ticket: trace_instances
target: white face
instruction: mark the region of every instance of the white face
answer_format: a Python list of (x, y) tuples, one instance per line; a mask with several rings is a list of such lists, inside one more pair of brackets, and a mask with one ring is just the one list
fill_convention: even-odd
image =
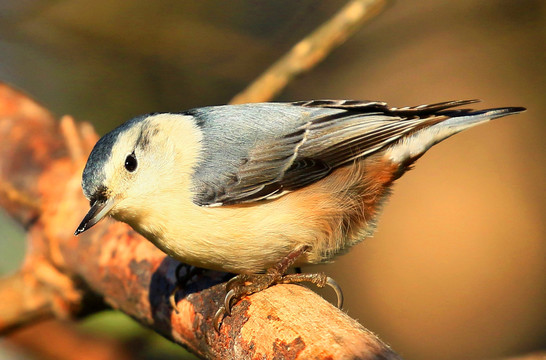
[(120, 134), (112, 148), (111, 155), (103, 167), (105, 177), (103, 185), (107, 190), (107, 197), (113, 198), (115, 204), (109, 214), (120, 220), (131, 224), (136, 222), (141, 217), (152, 211), (161, 211), (161, 207), (170, 201), (180, 201), (179, 197), (187, 197), (189, 189), (194, 165), (198, 162), (200, 147), (201, 133), (188, 116), (168, 114), (160, 114), (150, 116), (135, 126)]
[(117, 219), (126, 222), (138, 231), (143, 229), (161, 219), (169, 217), (174, 207), (192, 200), (191, 179), (194, 169), (200, 158), (202, 134), (191, 116), (175, 114), (157, 114), (133, 119), (104, 136), (93, 149), (83, 174), (82, 185), (85, 195), (91, 202), (91, 207), (74, 234), (77, 235), (89, 229), (107, 215), (111, 215)]

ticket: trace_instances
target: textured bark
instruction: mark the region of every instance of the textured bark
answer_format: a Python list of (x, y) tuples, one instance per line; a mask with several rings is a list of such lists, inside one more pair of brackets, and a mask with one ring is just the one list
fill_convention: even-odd
[(5, 332), (30, 321), (54, 316), (64, 318), (84, 315), (102, 309), (104, 303), (129, 315), (138, 321), (203, 357), (223, 359), (232, 358), (398, 358), (390, 349), (362, 326), (306, 288), (293, 285), (276, 286), (246, 298), (234, 306), (232, 316), (224, 318), (219, 334), (213, 330), (212, 319), (224, 295), (225, 273), (206, 272), (178, 293), (178, 314), (169, 304), (168, 297), (175, 286), (175, 269), (178, 263), (165, 255), (123, 223), (106, 220), (78, 237), (71, 235), (89, 206), (80, 189), (81, 174), (86, 158), (97, 138), (88, 124), (75, 124), (68, 116), (58, 122), (46, 111), (23, 95), (2, 84), (0, 90), (0, 206), (27, 229), (29, 246), (24, 266), (19, 273), (0, 282), (0, 295), (6, 300), (0, 313), (0, 331)]

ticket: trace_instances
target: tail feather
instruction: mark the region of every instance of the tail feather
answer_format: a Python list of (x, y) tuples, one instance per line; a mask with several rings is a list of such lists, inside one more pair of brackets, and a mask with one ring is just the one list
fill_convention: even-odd
[(498, 118), (523, 112), (523, 111), (527, 110), (523, 107), (506, 107), (502, 108), (497, 108), (480, 110), (464, 109), (449, 110), (438, 112), (437, 115), (450, 117), (448, 119), (433, 126), (441, 127), (460, 128), (457, 132), (479, 124), (485, 122)]
[(398, 107), (389, 107), (386, 102), (374, 101), (344, 100), (322, 100), (300, 101), (290, 103), (293, 105), (308, 107), (339, 109), (358, 112), (367, 113), (377, 112), (385, 114), (403, 117), (416, 116), (422, 117), (427, 115), (434, 114), (439, 111), (455, 107), (476, 103), (482, 101), (477, 99), (471, 99), (469, 100), (459, 100), (449, 101), (432, 104), (427, 104), (397, 108)]
[(472, 99), (468, 100), (456, 100), (443, 102), (432, 104), (426, 104), (415, 106), (398, 108), (394, 107), (390, 107), (389, 111), (393, 114), (404, 117), (411, 116), (418, 116), (422, 117), (431, 114), (436, 114), (444, 110), (459, 106), (463, 106), (466, 105), (480, 102), (482, 100), (476, 99)]
[(445, 116), (446, 119), (435, 124), (417, 131), (410, 135), (403, 138), (398, 142), (387, 149), (386, 154), (392, 161), (399, 163), (410, 163), (425, 153), (432, 146), (464, 130), (500, 117), (516, 114), (527, 110), (522, 107), (506, 107), (481, 110), (460, 109), (439, 111), (434, 114), (437, 116)]
[[(347, 150), (338, 144), (335, 150), (323, 151), (322, 156), (326, 151), (330, 155), (337, 151), (345, 162), (374, 152), (384, 147), (386, 156), (399, 163), (411, 163), (435, 144), (461, 131), (496, 118), (519, 113), (527, 110), (522, 107), (508, 107), (479, 110), (465, 108), (461, 109), (452, 109), (455, 107), (464, 106), (481, 101), (477, 99), (469, 99), (441, 102), (439, 103), (397, 108), (388, 106), (386, 102), (370, 101), (340, 100), (324, 100), (302, 101), (291, 104), (304, 107), (325, 108), (347, 110), (335, 117), (325, 116), (321, 121), (334, 119), (338, 121), (344, 116), (348, 119), (355, 120), (355, 114), (361, 113), (364, 119), (372, 119), (375, 115), (393, 117), (398, 123), (385, 125), (380, 131), (372, 127), (369, 133), (360, 134), (352, 139), (353, 144), (359, 139), (361, 148), (365, 151), (356, 150), (357, 155), (346, 159)], [(355, 152), (356, 147), (352, 146), (348, 151)]]

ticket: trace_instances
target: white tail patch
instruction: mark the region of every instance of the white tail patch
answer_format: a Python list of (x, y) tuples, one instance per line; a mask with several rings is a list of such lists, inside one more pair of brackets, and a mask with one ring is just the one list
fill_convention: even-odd
[(465, 116), (449, 118), (444, 121), (423, 129), (403, 138), (392, 146), (387, 149), (385, 155), (387, 158), (396, 163), (401, 163), (407, 160), (421, 155), (434, 145), (461, 131), (488, 121), (492, 119), (492, 116), (483, 116), (486, 114), (479, 114), (481, 115)]

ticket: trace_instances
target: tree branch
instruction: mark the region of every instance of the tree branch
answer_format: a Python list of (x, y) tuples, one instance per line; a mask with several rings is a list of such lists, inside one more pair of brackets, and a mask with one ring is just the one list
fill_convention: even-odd
[(309, 70), (321, 61), (335, 48), (343, 43), (365, 22), (379, 14), (386, 4), (386, 0), (351, 0), (339, 12), (297, 44), (285, 55), (269, 68), (244, 90), (233, 98), (229, 103), (234, 104), (269, 101), (282, 91), (293, 78)]

